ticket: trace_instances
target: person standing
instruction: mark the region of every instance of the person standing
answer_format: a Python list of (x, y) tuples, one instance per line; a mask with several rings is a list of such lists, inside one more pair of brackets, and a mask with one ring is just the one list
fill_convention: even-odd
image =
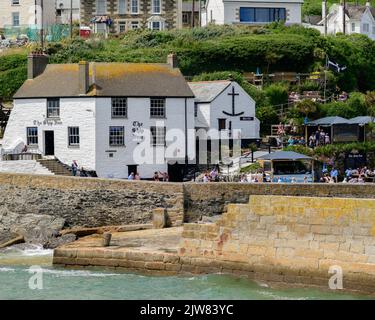
[(128, 180), (134, 180), (135, 176), (134, 178), (134, 172), (131, 172), (129, 176), (128, 175)]
[(74, 159), (71, 166), (72, 170), (72, 175), (75, 176), (77, 175), (78, 167), (77, 161), (75, 160)]
[(134, 179), (137, 180), (141, 180), (140, 176), (138, 172), (136, 172)]
[(331, 171), (330, 175), (332, 180), (333, 180), (333, 182), (337, 183), (338, 181), (338, 170), (335, 168), (334, 167)]

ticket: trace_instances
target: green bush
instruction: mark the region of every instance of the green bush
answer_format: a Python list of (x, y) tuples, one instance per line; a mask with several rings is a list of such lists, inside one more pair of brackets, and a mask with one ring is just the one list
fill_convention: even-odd
[(288, 86), (282, 83), (274, 83), (276, 84), (272, 84), (265, 88), (265, 93), (269, 100), (272, 106), (287, 104), (288, 100)]
[(27, 62), (27, 57), (26, 55), (18, 54), (13, 54), (11, 55), (6, 55), (0, 56), (0, 72), (5, 71), (12, 69), (19, 68), (17, 67), (24, 66)]
[(10, 99), (13, 95), (20, 87), (23, 84), (27, 77), (27, 68), (26, 66), (22, 66), (17, 68), (6, 71), (0, 72), (0, 97), (2, 97), (5, 99)]

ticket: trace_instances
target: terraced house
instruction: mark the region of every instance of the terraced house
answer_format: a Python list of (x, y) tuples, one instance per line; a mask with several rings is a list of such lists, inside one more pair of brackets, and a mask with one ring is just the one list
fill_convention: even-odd
[(109, 33), (121, 33), (129, 30), (141, 28), (148, 28), (154, 30), (160, 30), (178, 28), (182, 28), (182, 0), (81, 0), (81, 25), (90, 26), (95, 33), (101, 33), (105, 35)]

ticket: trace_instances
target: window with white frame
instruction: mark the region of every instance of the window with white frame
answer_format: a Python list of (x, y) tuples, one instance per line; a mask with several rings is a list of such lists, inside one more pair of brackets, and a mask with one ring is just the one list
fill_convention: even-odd
[(126, 12), (126, 0), (118, 0), (118, 13), (121, 14), (125, 14)]
[(124, 127), (122, 126), (110, 126), (109, 129), (109, 145), (112, 146), (124, 146)]
[(47, 118), (56, 118), (60, 116), (60, 99), (47, 99)]
[(130, 25), (130, 29), (133, 30), (139, 29), (139, 21), (131, 21)]
[(153, 118), (165, 118), (165, 99), (163, 98), (151, 98), (150, 101), (150, 117)]
[(137, 14), (138, 12), (138, 0), (131, 0), (131, 13), (133, 14)]
[(161, 13), (161, 5), (160, 1), (162, 0), (152, 0), (152, 13), (156, 14)]
[(12, 5), (19, 5), (20, 4), (19, 0), (12, 0)]
[(152, 126), (151, 128), (150, 126), (151, 138), (151, 145), (154, 146), (165, 146), (166, 144), (166, 128), (164, 127), (160, 127)]
[(194, 117), (197, 117), (198, 113), (198, 105), (196, 104), (194, 104)]
[(363, 32), (364, 32), (368, 33), (369, 31), (369, 24), (368, 23), (364, 23), (363, 26)]
[(19, 26), (20, 24), (20, 16), (19, 12), (13, 12), (12, 15), (12, 22), (13, 26)]
[(127, 116), (127, 98), (121, 98), (112, 98), (112, 117), (115, 118), (126, 118)]
[(153, 21), (150, 23), (150, 27), (148, 27), (152, 30), (161, 30), (161, 22), (159, 21)]
[(32, 146), (37, 146), (38, 144), (38, 128), (36, 127), (27, 127), (27, 145)]
[(126, 22), (124, 21), (119, 21), (118, 24), (118, 32), (121, 33), (125, 32), (126, 30)]
[(355, 23), (352, 23), (351, 26), (351, 31), (354, 32), (355, 30)]
[(100, 15), (105, 14), (106, 14), (107, 10), (106, 5), (106, 0), (96, 0), (96, 13)]
[(79, 127), (68, 127), (68, 145), (71, 146), (79, 146), (80, 142), (79, 129)]

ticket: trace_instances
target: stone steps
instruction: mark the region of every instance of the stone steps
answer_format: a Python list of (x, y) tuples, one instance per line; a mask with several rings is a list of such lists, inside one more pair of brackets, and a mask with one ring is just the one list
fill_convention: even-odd
[(41, 159), (37, 160), (42, 166), (46, 168), (51, 172), (56, 175), (70, 176), (72, 175), (71, 170), (70, 168), (62, 163), (57, 159)]

